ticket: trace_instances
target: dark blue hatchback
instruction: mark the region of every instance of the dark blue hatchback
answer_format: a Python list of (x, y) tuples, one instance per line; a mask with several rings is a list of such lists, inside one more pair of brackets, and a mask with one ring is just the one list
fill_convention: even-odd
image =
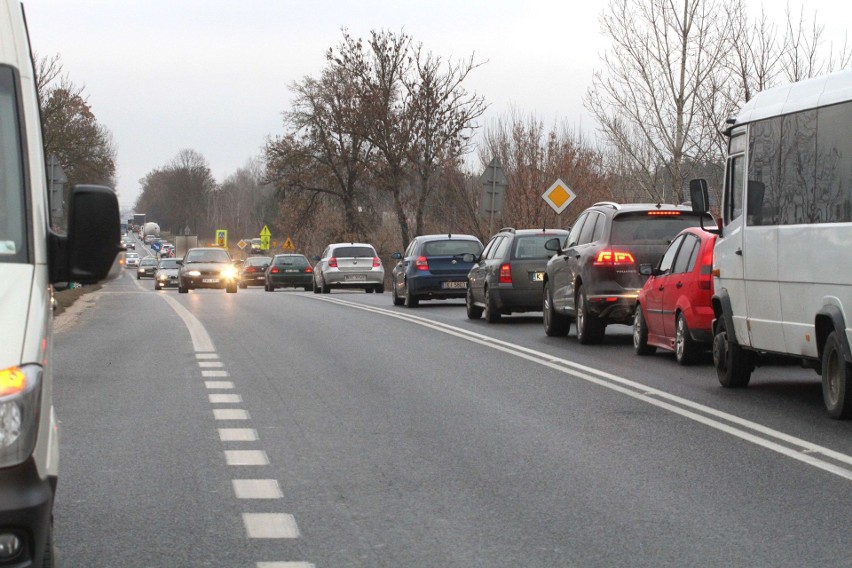
[(409, 244), (404, 253), (395, 253), (390, 257), (398, 261), (392, 272), (392, 297), (394, 305), (417, 306), (420, 300), (464, 298), (467, 290), (467, 275), (483, 248), (481, 241), (474, 235), (438, 234), (415, 237)]

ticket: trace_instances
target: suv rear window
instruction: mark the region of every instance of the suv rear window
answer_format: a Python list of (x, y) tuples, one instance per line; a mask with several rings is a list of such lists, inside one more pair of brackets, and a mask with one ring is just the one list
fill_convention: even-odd
[(346, 246), (334, 248), (333, 257), (351, 258), (352, 257), (372, 257), (376, 256), (375, 252), (372, 247), (358, 246)]
[(701, 223), (699, 217), (688, 213), (675, 216), (654, 216), (644, 212), (620, 214), (613, 219), (610, 242), (612, 245), (627, 244), (668, 245), (675, 236), (683, 229), (689, 227), (699, 227)]
[(441, 241), (431, 241), (424, 244), (423, 253), (426, 256), (446, 256), (461, 255), (469, 253), (477, 255), (481, 252), (482, 247), (477, 241), (463, 240), (443, 240)]

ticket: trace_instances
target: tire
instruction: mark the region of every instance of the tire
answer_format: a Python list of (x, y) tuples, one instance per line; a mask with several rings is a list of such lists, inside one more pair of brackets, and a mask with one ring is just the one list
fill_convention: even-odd
[(680, 365), (685, 366), (694, 364), (698, 358), (701, 350), (696, 341), (692, 339), (690, 332), (683, 313), (678, 312), (675, 322), (675, 352), (676, 360)]
[(312, 290), (312, 286), (305, 286), (304, 289), (304, 291), (308, 292)]
[(419, 299), (411, 294), (410, 289), (406, 283), (405, 291), (404, 302), (405, 307), (410, 308), (416, 308), (419, 304)]
[(603, 340), (605, 332), (605, 324), (598, 318), (590, 313), (584, 291), (582, 286), (580, 286), (577, 293), (577, 319), (576, 323), (578, 340), (581, 344), (586, 345), (600, 344)]
[(138, 280), (142, 279), (141, 278), (139, 274), (137, 272), (136, 279)]
[(397, 292), (397, 287), (395, 281), (392, 284), (392, 288), (391, 292), (392, 298), (392, 302), (394, 306), (400, 306), (404, 304), (404, 298), (400, 297)]
[(479, 319), (483, 313), (483, 308), (475, 305), (473, 298), (473, 292), (471, 287), (468, 282), (468, 287), (465, 299), (466, 303), (466, 310), (468, 319), (475, 320)]
[(312, 279), (312, 289), (314, 294), (319, 294), (321, 291), (319, 287), (317, 286), (316, 281), (315, 279)]
[(233, 294), (237, 293), (238, 289), (237, 283), (226, 287), (226, 293), (233, 293)]
[(156, 291), (158, 291), (162, 289), (162, 288), (159, 284), (155, 282), (154, 289)]
[(266, 292), (272, 292), (274, 291), (274, 287), (268, 284), (265, 284), (264, 288)]
[(180, 284), (178, 286), (178, 292), (182, 294), (184, 294), (188, 292), (188, 288)]
[(566, 336), (570, 330), (571, 319), (566, 316), (555, 312), (550, 282), (545, 282), (543, 293), (543, 322), (546, 335), (551, 337)]
[(641, 305), (637, 304), (634, 318), (633, 331), (633, 344), (635, 353), (640, 356), (653, 355), (656, 351), (656, 347), (648, 345), (647, 341), (648, 337), (648, 330)]
[(728, 388), (743, 388), (748, 385), (754, 364), (753, 354), (745, 350), (737, 343), (734, 337), (728, 338), (726, 319), (723, 315), (718, 321), (713, 343), (713, 357), (718, 379), (722, 386)]
[(325, 283), (324, 278), (321, 282), (320, 289), (322, 294), (328, 294), (330, 293), (330, 289), (326, 282)]
[(45, 549), (42, 561), (42, 568), (54, 568), (60, 565), (57, 556), (58, 556), (54, 541), (53, 515), (52, 514), (49, 523)]
[(240, 282), (239, 284), (239, 288), (244, 289), (248, 288), (247, 287), (247, 284), (243, 282)]
[(485, 304), (484, 314), (486, 322), (491, 323), (496, 323), (500, 321), (501, 315), (497, 308), (496, 303), (488, 287), (486, 287), (484, 300)]
[(823, 348), (822, 367), (822, 388), (824, 403), (830, 417), (836, 419), (849, 419), (852, 415), (852, 366), (844, 360), (842, 341), (836, 331), (832, 331), (827, 338)]
[(385, 290), (384, 284), (379, 284), (381, 285), (377, 285), (374, 289), (374, 293), (381, 294), (383, 294)]
[(365, 289), (365, 293), (370, 294), (374, 292), (374, 289), (371, 287), (366, 287)]

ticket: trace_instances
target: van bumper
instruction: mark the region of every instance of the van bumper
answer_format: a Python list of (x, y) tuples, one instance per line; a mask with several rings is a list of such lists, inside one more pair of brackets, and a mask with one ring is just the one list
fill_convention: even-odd
[(0, 567), (7, 566), (23, 567), (34, 566), (41, 566), (46, 547), (57, 481), (55, 477), (40, 478), (33, 459), (29, 459), (22, 465), (0, 470), (0, 537), (13, 533), (21, 542), (21, 551), (13, 558), (0, 558)]

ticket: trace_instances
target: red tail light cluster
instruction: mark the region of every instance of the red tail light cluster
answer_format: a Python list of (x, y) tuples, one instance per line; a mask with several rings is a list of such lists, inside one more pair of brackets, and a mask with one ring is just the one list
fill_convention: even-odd
[(680, 216), (681, 212), (679, 211), (663, 211), (658, 210), (654, 211), (649, 211), (648, 214), (650, 216)]
[(256, 271), (256, 269), (254, 266), (250, 266), (245, 269), (245, 272), (249, 272), (252, 273)]
[(421, 256), (416, 259), (415, 264), (416, 269), (423, 271), (429, 270), (427, 257)]
[(280, 272), (278, 268), (277, 267), (273, 267), (270, 269), (270, 273), (274, 274), (278, 274)]
[(380, 257), (375, 256), (377, 257), (373, 257), (372, 267), (374, 268), (379, 267), (381, 266), (381, 262), (379, 258)]
[(608, 250), (600, 251), (594, 261), (594, 266), (623, 266), (635, 264), (635, 260), (632, 254), (626, 251)]
[(712, 242), (707, 247), (704, 254), (701, 259), (701, 265), (698, 284), (700, 289), (705, 290), (712, 290), (712, 270), (714, 247)]
[(328, 266), (331, 268), (337, 268), (338, 266), (337, 260), (336, 257), (330, 257), (328, 261)]
[(307, 266), (304, 270), (305, 273), (313, 273), (313, 270), (311, 266)]
[(498, 283), (502, 284), (512, 284), (512, 280), (511, 267), (509, 263), (505, 263), (500, 266), (499, 277)]

